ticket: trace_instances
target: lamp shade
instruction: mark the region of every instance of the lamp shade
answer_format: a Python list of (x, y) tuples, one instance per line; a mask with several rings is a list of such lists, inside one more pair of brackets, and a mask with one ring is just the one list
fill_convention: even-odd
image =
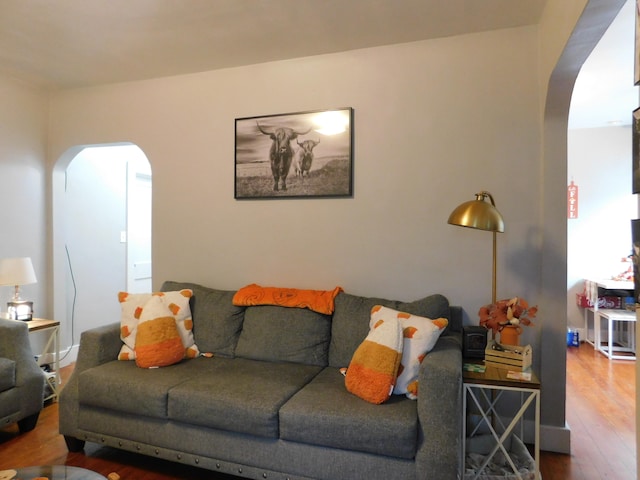
[[(449, 224), (477, 229), (494, 232), (504, 232), (504, 221), (502, 216), (496, 208), (490, 193), (484, 191), (476, 194), (476, 200), (468, 201), (463, 203), (454, 209), (450, 215), (448, 221)], [(490, 203), (484, 200), (489, 197)]]
[(5, 286), (9, 285), (14, 286), (37, 283), (36, 277), (30, 257), (22, 257), (18, 258), (10, 258), (0, 259), (0, 285)]

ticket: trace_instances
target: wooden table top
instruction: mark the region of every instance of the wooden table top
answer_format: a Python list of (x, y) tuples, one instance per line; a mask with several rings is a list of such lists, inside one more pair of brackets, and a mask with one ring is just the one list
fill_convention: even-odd
[(25, 322), (28, 326), (29, 332), (37, 331), (43, 329), (49, 328), (60, 325), (59, 321), (45, 319), (35, 318)]
[[(482, 385), (519, 388), (540, 389), (540, 381), (535, 373), (532, 369), (528, 369), (524, 372), (519, 372), (511, 371), (505, 368), (499, 368), (490, 366), (486, 366), (485, 372), (476, 372), (463, 370), (463, 381), (466, 383), (472, 383)], [(465, 360), (464, 363), (469, 363), (479, 365), (483, 365), (483, 361), (479, 360)], [(530, 376), (530, 378), (509, 378), (514, 376), (519, 377)], [(527, 375), (520, 375), (522, 373)]]

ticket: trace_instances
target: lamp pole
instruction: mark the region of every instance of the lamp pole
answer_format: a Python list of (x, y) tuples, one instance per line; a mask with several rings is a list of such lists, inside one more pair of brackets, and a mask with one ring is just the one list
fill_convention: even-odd
[(460, 226), (483, 230), (492, 232), (493, 236), (492, 263), (492, 303), (495, 304), (497, 299), (497, 232), (504, 232), (504, 221), (501, 215), (496, 208), (492, 194), (483, 190), (475, 195), (477, 199), (465, 202), (457, 207), (451, 214), (448, 221), (449, 224)]

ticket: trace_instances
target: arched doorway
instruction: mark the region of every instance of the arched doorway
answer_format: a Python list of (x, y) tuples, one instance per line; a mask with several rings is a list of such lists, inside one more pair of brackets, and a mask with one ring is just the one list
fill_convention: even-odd
[[(120, 313), (117, 291), (151, 291), (151, 170), (149, 162), (140, 148), (131, 144), (81, 146), (70, 149), (58, 160), (53, 173), (53, 250), (54, 306), (55, 318), (61, 319), (62, 345), (71, 348), (78, 343), (82, 331), (118, 321)], [(67, 358), (72, 359), (76, 356), (72, 354)]]
[[(542, 204), (542, 216), (544, 225), (541, 270), (542, 297), (541, 302), (546, 305), (548, 321), (541, 330), (540, 345), (541, 368), (544, 379), (542, 387), (541, 406), (542, 423), (545, 427), (541, 433), (543, 449), (559, 452), (570, 453), (570, 438), (565, 415), (566, 381), (567, 273), (566, 269), (567, 257), (566, 202), (567, 130), (571, 95), (576, 78), (584, 62), (624, 4), (625, 0), (607, 1), (590, 0), (586, 5), (550, 76), (544, 107), (542, 185), (541, 196), (544, 200)], [(563, 408), (558, 408), (561, 400)]]

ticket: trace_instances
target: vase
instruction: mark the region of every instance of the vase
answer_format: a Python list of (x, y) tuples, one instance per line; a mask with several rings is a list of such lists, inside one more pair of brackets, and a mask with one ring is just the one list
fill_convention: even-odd
[(500, 343), (504, 345), (519, 346), (520, 344), (520, 335), (523, 331), (519, 325), (506, 325), (500, 332)]

